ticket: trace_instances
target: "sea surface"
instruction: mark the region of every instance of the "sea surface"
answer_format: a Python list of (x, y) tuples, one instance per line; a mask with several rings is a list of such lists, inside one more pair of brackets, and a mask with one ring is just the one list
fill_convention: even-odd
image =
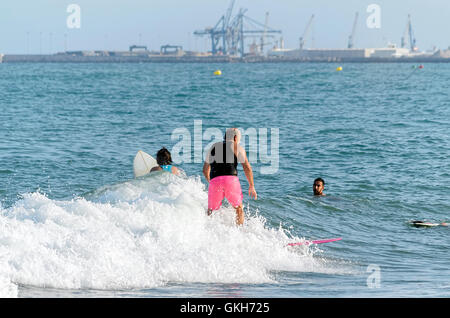
[[(380, 64), (287, 63), (273, 64), (31, 64), (0, 64), (0, 297), (7, 297), (421, 297), (450, 297), (450, 227), (416, 228), (408, 224), (409, 220), (450, 221), (450, 64)], [(202, 155), (213, 140), (212, 132), (224, 132), (227, 127), (238, 127), (245, 133), (243, 142), (253, 168), (257, 200), (250, 199), (244, 171), (239, 167), (246, 219), (242, 227), (235, 226), (233, 209), (227, 202), (209, 218), (206, 214), (208, 185), (202, 174)], [(133, 173), (133, 159), (139, 149), (153, 155), (163, 146), (169, 149), (183, 173), (180, 177), (161, 172), (135, 179)], [(286, 247), (291, 241), (342, 237), (341, 241), (318, 245)], [(316, 176), (325, 179), (325, 197), (313, 197), (312, 185)], [(217, 68), (223, 72), (221, 76), (212, 75)]]

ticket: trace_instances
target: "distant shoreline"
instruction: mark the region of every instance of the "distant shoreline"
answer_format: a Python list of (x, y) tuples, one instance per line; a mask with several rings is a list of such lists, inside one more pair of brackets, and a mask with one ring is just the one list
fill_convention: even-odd
[(380, 57), (358, 58), (344, 58), (340, 57), (314, 58), (279, 57), (248, 56), (241, 58), (242, 57), (220, 56), (182, 56), (148, 55), (114, 56), (89, 56), (60, 54), (48, 55), (6, 54), (0, 57), (0, 63), (450, 63), (450, 58), (440, 57), (394, 57), (385, 58)]

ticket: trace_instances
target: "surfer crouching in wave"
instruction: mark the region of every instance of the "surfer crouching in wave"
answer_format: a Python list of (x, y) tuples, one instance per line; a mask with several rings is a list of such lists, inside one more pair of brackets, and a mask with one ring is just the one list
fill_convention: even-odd
[(248, 159), (244, 148), (239, 145), (241, 138), (241, 132), (236, 128), (230, 128), (226, 130), (224, 141), (213, 144), (209, 150), (206, 157), (203, 168), (203, 173), (209, 185), (208, 192), (208, 215), (211, 215), (212, 211), (219, 209), (225, 197), (236, 211), (236, 223), (241, 226), (244, 221), (244, 213), (242, 204), (243, 196), (239, 179), (237, 175), (237, 165), (239, 161), (242, 166), (249, 183), (249, 196), (257, 200), (257, 194), (254, 186), (252, 169)]
[(171, 153), (164, 147), (157, 152), (156, 160), (158, 164), (158, 166), (154, 167), (150, 170), (150, 172), (159, 171), (165, 171), (170, 172), (177, 175), (179, 174), (179, 172), (178, 168), (172, 165), (172, 162)]

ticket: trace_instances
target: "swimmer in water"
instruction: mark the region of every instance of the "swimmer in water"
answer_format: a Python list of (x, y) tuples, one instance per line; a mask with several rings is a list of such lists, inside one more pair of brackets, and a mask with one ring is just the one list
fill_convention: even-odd
[(179, 171), (178, 168), (172, 165), (172, 160), (170, 152), (164, 147), (163, 148), (159, 150), (156, 157), (158, 165), (158, 166), (152, 168), (150, 172), (159, 171), (165, 171), (170, 172), (174, 174), (179, 175)]
[(313, 188), (313, 192), (315, 196), (325, 196), (325, 194), (323, 192), (325, 184), (325, 181), (321, 178), (316, 178), (314, 181)]
[(424, 221), (416, 220), (408, 222), (413, 226), (418, 227), (422, 227), (439, 226), (447, 226), (450, 225), (446, 222), (442, 222), (438, 224), (436, 223), (432, 223)]

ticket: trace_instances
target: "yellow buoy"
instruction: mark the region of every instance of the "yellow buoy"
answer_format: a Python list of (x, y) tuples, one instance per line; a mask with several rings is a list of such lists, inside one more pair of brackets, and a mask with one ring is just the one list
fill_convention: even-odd
[(221, 70), (216, 70), (214, 73), (214, 75), (222, 75), (222, 74)]
[(336, 71), (341, 71), (344, 69), (340, 66), (336, 68)]

